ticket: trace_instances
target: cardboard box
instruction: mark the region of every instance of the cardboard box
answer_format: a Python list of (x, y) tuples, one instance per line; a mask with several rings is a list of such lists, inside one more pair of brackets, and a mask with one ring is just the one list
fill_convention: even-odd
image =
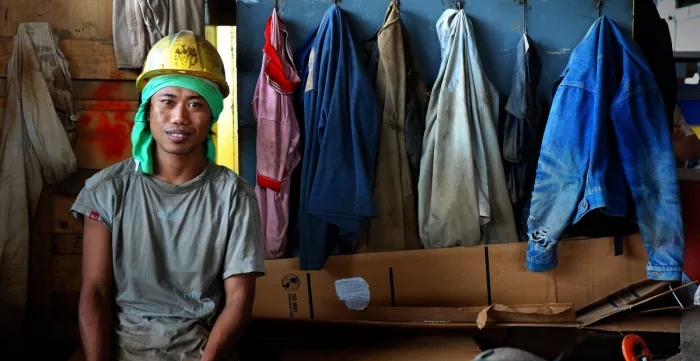
[(486, 307), (493, 304), (512, 305), (569, 303), (576, 309), (592, 303), (622, 288), (646, 279), (647, 255), (640, 234), (625, 238), (624, 253), (615, 257), (613, 238), (562, 241), (559, 246), (559, 266), (553, 271), (542, 273), (529, 272), (525, 268), (525, 243), (352, 255), (331, 257), (322, 271), (300, 271), (298, 259), (266, 261), (268, 275), (258, 280), (253, 316), (259, 319), (316, 320), (323, 321), (362, 321), (361, 312), (349, 310), (336, 294), (335, 281), (348, 278), (361, 277), (368, 283), (371, 295), (370, 307)]

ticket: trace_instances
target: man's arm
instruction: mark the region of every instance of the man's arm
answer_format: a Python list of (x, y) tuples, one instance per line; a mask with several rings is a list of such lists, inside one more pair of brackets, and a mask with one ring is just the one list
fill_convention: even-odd
[(695, 134), (685, 136), (672, 139), (672, 141), (675, 153), (676, 159), (682, 161), (686, 161), (698, 159), (700, 158), (700, 141)]
[(249, 274), (241, 274), (232, 276), (224, 280), (225, 295), (226, 299), (224, 308), (214, 325), (207, 344), (201, 361), (212, 361), (227, 360), (230, 356), (236, 342), (242, 334), (251, 315), (255, 292), (256, 278), (256, 274), (251, 273)]
[(110, 357), (110, 345), (112, 314), (112, 262), (111, 233), (107, 227), (100, 222), (85, 217), (83, 241), (82, 274), (82, 283), (79, 307), (79, 321), (82, 344), (86, 357), (86, 361), (108, 361)]

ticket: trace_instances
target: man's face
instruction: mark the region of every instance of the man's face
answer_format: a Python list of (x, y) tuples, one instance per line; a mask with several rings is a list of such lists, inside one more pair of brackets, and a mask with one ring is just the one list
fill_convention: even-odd
[(201, 146), (209, 133), (212, 114), (208, 104), (201, 95), (189, 89), (173, 86), (164, 88), (155, 93), (151, 98), (149, 119), (151, 132), (159, 149), (167, 153), (177, 155), (188, 155), (202, 150)]

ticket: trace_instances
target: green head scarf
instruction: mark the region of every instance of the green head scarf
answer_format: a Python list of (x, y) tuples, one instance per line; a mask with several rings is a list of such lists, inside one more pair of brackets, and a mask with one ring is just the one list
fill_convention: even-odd
[[(141, 103), (135, 117), (135, 123), (131, 135), (133, 156), (137, 162), (138, 166), (143, 173), (149, 174), (153, 174), (153, 157), (151, 148), (153, 139), (148, 122), (147, 115), (149, 111), (148, 106), (149, 101), (154, 94), (163, 88), (173, 86), (185, 88), (193, 91), (201, 95), (206, 101), (211, 109), (212, 115), (211, 128), (217, 122), (220, 115), (223, 110), (223, 96), (216, 86), (211, 83), (199, 78), (185, 75), (162, 75), (151, 79), (144, 88), (141, 95)], [(207, 140), (203, 146), (205, 150), (206, 157), (212, 162), (216, 163), (216, 151), (211, 134), (209, 134)]]

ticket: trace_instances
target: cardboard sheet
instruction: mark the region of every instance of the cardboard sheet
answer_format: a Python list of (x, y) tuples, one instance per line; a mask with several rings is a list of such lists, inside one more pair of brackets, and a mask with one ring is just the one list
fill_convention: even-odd
[[(589, 326), (598, 322), (620, 314), (627, 311), (632, 311), (654, 313), (666, 312), (671, 308), (684, 305), (678, 305), (678, 299), (673, 297), (673, 293), (696, 283), (691, 283), (675, 288), (670, 288), (671, 283), (658, 281), (646, 280), (641, 282), (631, 285), (608, 296), (590, 305), (585, 307), (577, 312), (577, 321), (584, 327)], [(661, 304), (662, 306), (655, 306)]]
[(554, 304), (532, 305), (507, 307), (507, 306), (496, 304), (482, 310), (477, 317), (477, 325), (481, 330), (489, 323), (528, 323), (535, 324), (544, 323), (548, 324), (565, 323), (572, 323), (576, 322), (576, 316), (571, 304)]
[(570, 303), (575, 310), (628, 285), (645, 280), (647, 257), (641, 236), (635, 235), (625, 239), (624, 254), (616, 257), (612, 238), (606, 238), (562, 241), (559, 246), (560, 265), (553, 271), (542, 273), (529, 272), (525, 268), (526, 243), (366, 254), (331, 257), (323, 271), (300, 271), (298, 259), (266, 261), (268, 276), (258, 279), (253, 316), (262, 319), (321, 320), (358, 320), (358, 313), (349, 310), (336, 294), (335, 281), (346, 278), (361, 277), (369, 284), (371, 297), (369, 307), (445, 307), (452, 308), (477, 307), (481, 309), (492, 304), (508, 305)]

